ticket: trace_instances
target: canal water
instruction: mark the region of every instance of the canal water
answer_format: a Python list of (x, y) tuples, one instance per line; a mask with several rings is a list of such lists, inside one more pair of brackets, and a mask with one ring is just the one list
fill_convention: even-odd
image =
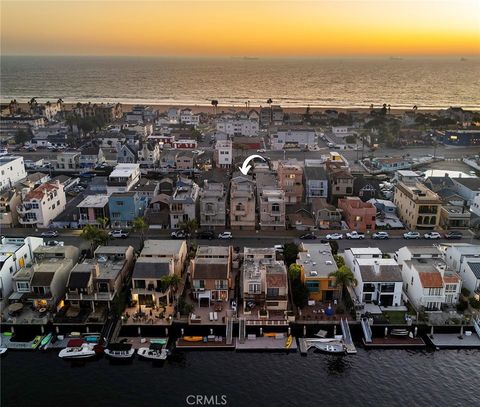
[(376, 406), (443, 406), (447, 407), (480, 405), (480, 350), (444, 350), (435, 352), (398, 350), (370, 350), (358, 349), (358, 354), (341, 357), (311, 352), (306, 358), (296, 353), (242, 353), (230, 351), (207, 351), (177, 352), (165, 364), (158, 366), (136, 359), (129, 364), (113, 364), (104, 358), (76, 365), (59, 359), (56, 351), (39, 352), (9, 351), (1, 360), (1, 406), (49, 406), (159, 406), (219, 405), (236, 406)]

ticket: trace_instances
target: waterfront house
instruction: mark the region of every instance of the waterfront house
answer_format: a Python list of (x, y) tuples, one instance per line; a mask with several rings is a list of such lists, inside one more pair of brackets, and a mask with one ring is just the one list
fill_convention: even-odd
[(173, 259), (174, 274), (182, 275), (188, 252), (188, 248), (185, 240), (156, 240), (150, 239), (145, 241), (144, 246), (140, 254), (139, 258), (147, 258), (160, 259), (162, 258)]
[(466, 202), (466, 206), (471, 206), (477, 196), (480, 196), (480, 178), (475, 177), (469, 178), (465, 178), (452, 178), (453, 184), (453, 188), (457, 194), (461, 196)]
[(332, 301), (341, 298), (340, 287), (336, 285), (335, 278), (329, 275), (338, 269), (329, 244), (311, 244), (301, 243), (296, 263), (301, 267), (301, 279), (308, 289), (309, 295), (309, 299), (322, 302)]
[(60, 170), (69, 171), (73, 172), (74, 171), (78, 171), (80, 167), (80, 158), (81, 154), (77, 151), (63, 151), (58, 153), (55, 163), (55, 169)]
[(170, 225), (172, 229), (179, 229), (182, 223), (193, 220), (198, 219), (198, 213), (197, 208), (199, 192), (199, 188), (197, 184), (188, 179), (180, 179), (177, 183), (175, 191), (169, 200), (170, 220)]
[(276, 311), (284, 311), (288, 309), (288, 287), (286, 266), (283, 262), (275, 260), (275, 250), (272, 248), (244, 248), (244, 262), (242, 268), (241, 288), (244, 312), (249, 312), (250, 306), (248, 304), (252, 302), (261, 309)]
[(21, 203), (16, 206), (16, 210), (18, 214), (18, 220), (20, 224), (27, 226), (44, 228), (48, 227), (55, 218), (65, 210), (66, 204), (66, 197), (63, 185), (59, 182), (54, 183), (45, 183), (33, 190), (23, 189), (21, 195)]
[(23, 302), (32, 301), (35, 308), (40, 309), (45, 308), (55, 312), (64, 306), (64, 295), (69, 275), (74, 266), (77, 262), (80, 250), (74, 246), (38, 246), (34, 251), (34, 261), (31, 266), (22, 268), (13, 275), (14, 289), (17, 293), (20, 286), (22, 289), (22, 294), (21, 298)]
[(100, 246), (95, 250), (94, 259), (85, 259), (83, 263), (77, 264), (71, 271), (67, 284), (65, 300), (70, 306), (80, 308), (87, 308), (95, 312), (97, 307), (99, 307), (110, 310), (113, 302), (120, 293), (123, 287), (128, 281), (133, 268), (134, 256), (134, 250), (132, 246)]
[(284, 161), (279, 161), (277, 170), (279, 185), (285, 192), (285, 200), (286, 204), (295, 204), (303, 202), (303, 195), (304, 191), (303, 182), (303, 167), (299, 161), (295, 160), (286, 160)]
[(226, 222), (226, 201), (227, 197), (225, 185), (222, 183), (215, 183), (206, 181), (205, 179), (203, 188), (199, 191), (200, 213), (200, 226), (205, 229), (217, 228), (221, 229), (225, 228)]
[(397, 208), (401, 220), (410, 230), (423, 229), (437, 229), (439, 225), (442, 202), (439, 196), (421, 183), (410, 184), (406, 184), (402, 182), (398, 182), (395, 187), (394, 202)]
[(216, 131), (226, 133), (229, 137), (238, 136), (243, 136), (250, 137), (258, 135), (259, 128), (259, 124), (257, 120), (253, 120), (246, 118), (226, 118), (222, 117), (216, 121)]
[(231, 272), (232, 262), (232, 246), (198, 246), (195, 259), (191, 259), (190, 274), (193, 295), (200, 305), (201, 299), (207, 299), (209, 304), (214, 301), (223, 301), (227, 302), (229, 299), (229, 289), (232, 288)]
[(245, 230), (255, 230), (256, 220), (256, 199), (254, 189), (254, 183), (249, 176), (240, 175), (239, 173), (235, 173), (231, 180), (230, 193), (230, 225), (232, 229)]
[(0, 244), (0, 313), (4, 310), (8, 301), (18, 301), (22, 299), (23, 293), (29, 292), (29, 285), (20, 284), (14, 288), (13, 281), (13, 275), (26, 267), (30, 267), (33, 261), (33, 254), (34, 250), (43, 244), (43, 239), (36, 237), (21, 237), (17, 238), (11, 237), (1, 237)]
[(473, 296), (480, 300), (480, 245), (475, 245), (461, 243), (457, 244), (450, 244), (446, 245), (445, 258), (447, 265), (457, 272), (460, 276), (463, 282), (463, 287), (467, 288)]
[(307, 127), (297, 126), (280, 126), (282, 127), (272, 128), (269, 130), (270, 136), (270, 143), (272, 150), (295, 149), (312, 149), (317, 143), (315, 129)]
[(402, 305), (402, 293), (403, 281), (401, 269), (396, 261), (390, 258), (384, 258), (380, 249), (376, 248), (348, 248), (344, 253), (345, 263), (352, 271), (358, 283), (353, 287), (357, 300), (360, 304), (373, 303), (382, 307), (397, 307)]
[(376, 227), (376, 208), (370, 203), (361, 201), (361, 199), (357, 197), (348, 197), (346, 198), (342, 198), (338, 200), (338, 207), (342, 210), (345, 221), (350, 229), (361, 232), (374, 231)]
[(460, 277), (457, 272), (448, 266), (442, 258), (442, 254), (438, 248), (434, 246), (427, 246), (423, 247), (415, 246), (406, 246), (399, 249), (396, 253), (395, 257), (402, 270), (402, 276), (404, 284), (404, 290), (409, 300), (416, 309), (423, 309), (426, 311), (440, 311), (443, 304), (454, 306), (458, 303), (462, 282)]
[(80, 226), (84, 226), (88, 224), (96, 225), (100, 225), (98, 221), (99, 218), (110, 218), (109, 209), (109, 196), (102, 194), (97, 194), (95, 195), (87, 195), (81, 202), (77, 204), (78, 212), (78, 223)]

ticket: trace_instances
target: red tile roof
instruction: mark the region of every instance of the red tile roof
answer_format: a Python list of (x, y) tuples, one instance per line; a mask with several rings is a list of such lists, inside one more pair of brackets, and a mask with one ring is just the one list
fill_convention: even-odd
[(441, 274), (438, 272), (419, 272), (419, 276), (423, 287), (426, 288), (439, 288), (443, 287), (443, 280)]
[(27, 201), (33, 199), (41, 200), (44, 196), (44, 194), (54, 190), (58, 189), (58, 186), (53, 184), (48, 183), (44, 183), (35, 189), (31, 191), (26, 195), (25, 200)]

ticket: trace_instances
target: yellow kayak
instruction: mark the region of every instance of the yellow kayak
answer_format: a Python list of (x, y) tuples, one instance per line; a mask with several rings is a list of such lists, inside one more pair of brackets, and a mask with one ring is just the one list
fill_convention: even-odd
[(184, 336), (183, 339), (184, 340), (188, 342), (199, 342), (203, 340), (203, 336)]
[(285, 348), (288, 349), (290, 348), (293, 342), (293, 338), (292, 335), (289, 335), (287, 339), (285, 344)]
[(276, 335), (283, 335), (280, 333), (271, 332), (269, 333), (265, 333), (263, 334), (265, 338), (266, 337), (274, 337), (274, 338), (278, 336)]
[(44, 336), (36, 336), (33, 341), (31, 347), (33, 348), (31, 349), (36, 349), (40, 344), (43, 337)]

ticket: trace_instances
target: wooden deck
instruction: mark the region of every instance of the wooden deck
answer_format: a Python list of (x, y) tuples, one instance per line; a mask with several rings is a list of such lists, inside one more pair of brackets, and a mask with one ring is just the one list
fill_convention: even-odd
[(422, 348), (426, 347), (425, 341), (421, 338), (397, 337), (380, 337), (376, 338), (372, 338), (372, 342), (367, 342), (363, 338), (363, 343), (365, 348)]
[(297, 342), (294, 337), (290, 348), (285, 348), (286, 337), (277, 339), (273, 337), (258, 337), (254, 339), (250, 339), (246, 338), (244, 343), (238, 342), (236, 346), (236, 351), (253, 351), (257, 350), (272, 351), (280, 351), (297, 352)]

